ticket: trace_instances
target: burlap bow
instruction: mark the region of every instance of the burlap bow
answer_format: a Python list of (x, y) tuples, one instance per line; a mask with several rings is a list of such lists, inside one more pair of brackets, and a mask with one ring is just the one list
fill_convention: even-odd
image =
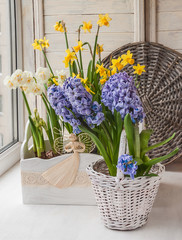
[(59, 188), (66, 188), (71, 186), (75, 180), (78, 171), (80, 159), (79, 158), (79, 153), (86, 151), (85, 150), (85, 145), (82, 143), (77, 141), (77, 139), (76, 135), (72, 134), (69, 137), (70, 143), (69, 143), (64, 147), (65, 151), (69, 153), (73, 151), (73, 154), (64, 160), (52, 167), (45, 171), (41, 176), (45, 179), (52, 185)]

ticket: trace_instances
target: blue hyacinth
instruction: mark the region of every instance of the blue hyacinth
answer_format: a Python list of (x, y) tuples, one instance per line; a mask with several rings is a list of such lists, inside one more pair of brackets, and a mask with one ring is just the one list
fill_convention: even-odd
[(124, 154), (120, 156), (118, 160), (117, 168), (121, 170), (125, 175), (130, 175), (130, 176), (133, 180), (136, 173), (137, 167), (138, 169), (137, 162), (133, 160), (133, 157), (127, 154)]
[(105, 119), (103, 114), (101, 105), (96, 101), (92, 102), (92, 95), (87, 92), (85, 88), (81, 82), (81, 79), (74, 77), (67, 78), (62, 87), (54, 85), (48, 88), (48, 98), (51, 105), (54, 110), (55, 110), (56, 114), (62, 117), (64, 122), (68, 122), (73, 128), (73, 132), (76, 134), (80, 133), (79, 125), (81, 125), (81, 120), (85, 121), (88, 125), (92, 128), (101, 124), (101, 122)]
[(102, 101), (106, 107), (107, 106), (114, 114), (114, 110), (121, 113), (121, 117), (124, 121), (124, 117), (129, 113), (133, 122), (133, 123), (138, 122), (142, 122), (142, 121), (145, 116), (142, 105), (140, 99), (137, 94), (137, 90), (134, 83), (133, 78), (129, 76), (126, 72), (121, 72), (111, 76), (107, 82), (105, 84), (102, 90)]

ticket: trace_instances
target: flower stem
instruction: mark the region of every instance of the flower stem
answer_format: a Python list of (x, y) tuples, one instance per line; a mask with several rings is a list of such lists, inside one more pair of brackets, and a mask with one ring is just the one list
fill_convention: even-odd
[(49, 68), (52, 75), (54, 76), (53, 70), (52, 69), (47, 58), (44, 50), (42, 50), (44, 57)]
[[(83, 65), (82, 58), (82, 54), (80, 49), (79, 51), (79, 57), (80, 61), (81, 73), (81, 77), (84, 78)], [(80, 37), (81, 27), (84, 25), (80, 25), (78, 29), (78, 43), (80, 41)]]
[(98, 24), (97, 33), (96, 34), (94, 48), (93, 57), (92, 72), (92, 80), (93, 80), (95, 68), (95, 64), (96, 52), (97, 46), (98, 36), (100, 27)]
[(139, 131), (139, 127), (137, 123), (134, 127), (134, 136), (135, 142), (134, 140), (135, 143), (134, 148), (135, 154), (135, 158), (140, 158), (140, 140)]
[(28, 102), (24, 91), (22, 89), (22, 93), (26, 107), (29, 115), (30, 117), (32, 115)]

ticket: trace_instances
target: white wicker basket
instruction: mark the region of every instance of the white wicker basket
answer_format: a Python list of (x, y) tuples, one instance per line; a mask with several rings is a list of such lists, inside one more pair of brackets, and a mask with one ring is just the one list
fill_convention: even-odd
[(111, 229), (124, 230), (130, 230), (135, 229), (142, 226), (147, 222), (148, 216), (152, 208), (158, 190), (162, 175), (165, 170), (164, 166), (158, 163), (154, 168), (153, 166), (152, 172), (158, 174), (158, 176), (148, 177), (138, 177), (133, 180), (129, 178), (119, 181), (117, 177), (108, 176), (108, 169), (103, 159), (96, 162), (91, 164), (87, 169), (87, 173), (91, 180), (94, 191), (97, 204), (102, 218), (105, 226)]

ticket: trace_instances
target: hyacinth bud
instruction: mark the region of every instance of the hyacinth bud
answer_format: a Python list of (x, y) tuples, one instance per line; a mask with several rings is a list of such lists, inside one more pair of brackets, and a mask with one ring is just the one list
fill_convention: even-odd
[(40, 122), (39, 121), (40, 117), (38, 111), (36, 107), (34, 110), (34, 113), (36, 121)]

